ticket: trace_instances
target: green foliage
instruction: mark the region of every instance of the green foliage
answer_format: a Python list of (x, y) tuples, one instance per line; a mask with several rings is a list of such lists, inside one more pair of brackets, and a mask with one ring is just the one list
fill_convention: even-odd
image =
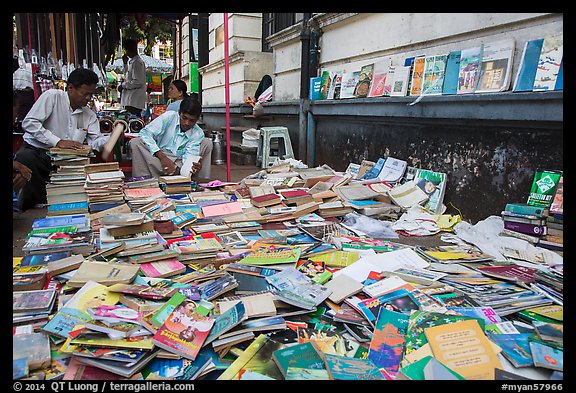
[(122, 17), (129, 23), (127, 27), (122, 30), (122, 39), (132, 38), (145, 43), (144, 54), (151, 56), (152, 54), (152, 48), (157, 42), (165, 43), (172, 40), (173, 27), (171, 23), (163, 19), (151, 16), (146, 19), (143, 30), (139, 27), (135, 17), (131, 15), (126, 15)]

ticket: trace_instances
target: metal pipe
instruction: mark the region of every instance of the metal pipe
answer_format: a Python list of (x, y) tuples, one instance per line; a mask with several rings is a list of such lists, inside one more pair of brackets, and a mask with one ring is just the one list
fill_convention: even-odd
[(226, 146), (227, 168), (227, 182), (231, 182), (230, 165), (230, 102), (229, 67), (229, 53), (228, 20), (228, 13), (224, 13), (224, 48), (225, 70), (225, 93), (226, 115)]
[(301, 81), (299, 107), (299, 121), (298, 144), (298, 155), (304, 161), (308, 155), (307, 130), (305, 107), (309, 99), (309, 89), (310, 71), (309, 67), (310, 45), (310, 33), (308, 22), (311, 16), (311, 13), (303, 13), (302, 30), (300, 35), (301, 47), (301, 73), (300, 77)]
[(314, 117), (311, 110), (307, 110), (307, 138), (308, 142), (307, 159), (307, 164), (310, 168), (315, 166), (315, 142), (316, 126), (315, 122)]

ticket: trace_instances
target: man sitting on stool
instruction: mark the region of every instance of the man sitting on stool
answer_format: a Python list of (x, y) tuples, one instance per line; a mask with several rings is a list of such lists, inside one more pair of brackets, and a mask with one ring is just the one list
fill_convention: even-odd
[(198, 100), (187, 96), (182, 101), (179, 111), (167, 111), (145, 126), (139, 133), (137, 138), (132, 139), (129, 143), (132, 160), (132, 177), (151, 176), (158, 177), (166, 175), (180, 175), (180, 170), (184, 162), (191, 156), (201, 156), (200, 161), (192, 166), (191, 177), (195, 180), (204, 180), (210, 178), (210, 172), (212, 148), (212, 140), (204, 136), (204, 132), (196, 123), (200, 116), (202, 108)]

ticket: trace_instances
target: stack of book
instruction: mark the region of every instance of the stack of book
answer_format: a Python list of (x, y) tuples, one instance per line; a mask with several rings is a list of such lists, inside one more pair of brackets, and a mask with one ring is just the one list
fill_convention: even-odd
[(295, 206), (293, 205), (299, 206), (314, 201), (312, 194), (310, 194), (308, 190), (304, 189), (295, 189), (293, 190), (287, 190), (279, 191), (282, 197), (282, 201), (285, 205), (290, 206)]
[(507, 203), (505, 209), (501, 212), (501, 216), (504, 223), (505, 234), (514, 236), (514, 232), (523, 234), (538, 238), (547, 234), (546, 218), (549, 213), (549, 209), (544, 207), (534, 206), (523, 203)]
[(154, 187), (158, 187), (159, 183), (157, 178), (150, 175), (146, 176), (134, 177), (124, 178), (124, 188), (139, 188)]
[[(55, 157), (62, 157), (60, 156), (51, 156), (52, 161), (56, 170), (50, 173), (50, 180), (46, 187), (48, 210), (47, 215), (52, 216), (63, 215), (88, 212), (88, 198), (84, 188), (86, 177), (84, 170), (85, 165), (72, 161), (66, 161), (62, 160), (54, 161)], [(77, 156), (71, 155), (66, 156), (72, 158), (77, 158)], [(89, 157), (80, 157), (82, 159)]]
[(223, 249), (222, 244), (214, 238), (208, 238), (204, 239), (193, 239), (177, 241), (170, 244), (170, 249), (177, 251), (178, 253), (177, 259), (183, 263), (187, 264), (190, 263), (205, 263), (213, 262), (216, 257), (217, 253)]
[(126, 188), (123, 190), (124, 194), (124, 198), (133, 211), (137, 210), (142, 207), (156, 200), (157, 199), (166, 197), (166, 195), (158, 185), (153, 187), (131, 188)]
[(192, 191), (192, 181), (190, 176), (176, 175), (172, 175), (170, 176), (159, 176), (158, 180), (160, 187), (164, 192), (165, 194), (169, 195), (182, 194), (186, 194)]
[(86, 176), (85, 190), (88, 196), (88, 201), (91, 213), (104, 210), (120, 205), (124, 203), (123, 186), (124, 172), (120, 170), (118, 162), (112, 162), (108, 163), (94, 164), (85, 166)]

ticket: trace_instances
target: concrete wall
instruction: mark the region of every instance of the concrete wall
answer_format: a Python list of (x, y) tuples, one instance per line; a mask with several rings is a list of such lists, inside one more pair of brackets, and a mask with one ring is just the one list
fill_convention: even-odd
[[(288, 127), (296, 157), (312, 166), (326, 164), (337, 170), (345, 170), (350, 162), (360, 163), (364, 159), (375, 161), (380, 157), (390, 156), (408, 161), (409, 165), (446, 172), (449, 178), (445, 201), (450, 214), (461, 212), (466, 220), (475, 222), (490, 215), (499, 215), (507, 202), (526, 202), (535, 169), (563, 169), (563, 92), (470, 94), (465, 96), (448, 96), (426, 97), (413, 106), (414, 97), (382, 98), (312, 101), (308, 107), (300, 101), (301, 28), (299, 24), (271, 36), (274, 94), (273, 102), (264, 104), (266, 116), (258, 119), (247, 119), (242, 115), (251, 112), (246, 108), (234, 106), (231, 125), (249, 127), (281, 125)], [(321, 30), (319, 70), (359, 70), (361, 66), (389, 57), (393, 64), (403, 64), (406, 57), (423, 54), (429, 55), (464, 49), (508, 37), (515, 38), (516, 47), (512, 71), (512, 82), (517, 72), (524, 42), (563, 30), (563, 15), (546, 13), (448, 14), (426, 13), (368, 14), (317, 14), (314, 18)], [(214, 94), (210, 105), (205, 106), (204, 120), (209, 128), (218, 129), (225, 125), (223, 99)], [(307, 111), (311, 115), (313, 127), (308, 130), (300, 114)]]

